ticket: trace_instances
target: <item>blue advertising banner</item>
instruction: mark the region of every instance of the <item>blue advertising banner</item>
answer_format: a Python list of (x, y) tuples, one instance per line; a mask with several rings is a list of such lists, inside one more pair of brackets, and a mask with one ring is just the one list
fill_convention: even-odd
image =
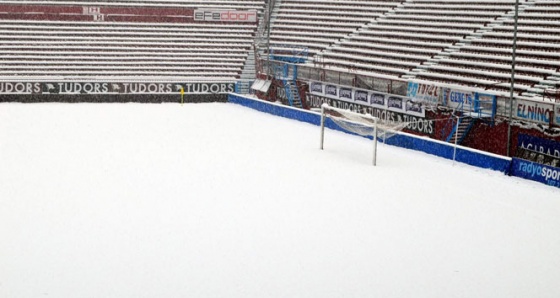
[(560, 168), (557, 168), (536, 163), (517, 158), (513, 158), (512, 162), (510, 175), (514, 176), (535, 181), (543, 183), (552, 186), (560, 188)]
[(556, 157), (560, 158), (560, 142), (557, 142), (550, 140), (540, 138), (524, 134), (518, 134), (518, 147), (539, 153), (542, 153), (547, 155)]

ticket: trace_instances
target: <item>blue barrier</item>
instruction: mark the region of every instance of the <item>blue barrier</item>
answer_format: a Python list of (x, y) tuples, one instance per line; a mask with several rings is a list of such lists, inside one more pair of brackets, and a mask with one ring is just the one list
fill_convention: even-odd
[[(503, 173), (539, 182), (558, 187), (560, 187), (560, 169), (542, 165), (519, 159), (513, 159), (469, 148), (459, 146), (456, 148), (455, 157), (456, 161), (468, 164), (474, 166), (499, 171)], [(228, 99), (229, 102), (238, 104), (263, 112), (316, 125), (320, 125), (320, 114), (318, 113), (294, 108), (256, 99), (244, 97), (234, 94), (229, 94)], [(455, 149), (453, 145), (443, 142), (423, 137), (403, 133), (394, 136), (388, 139), (386, 143), (391, 145), (420, 151), (448, 159), (453, 159)], [(328, 128), (344, 131), (328, 118), (325, 124)]]
[[(448, 159), (453, 159), (455, 149), (454, 145), (447, 143), (427, 138), (406, 134), (398, 134), (387, 140), (386, 143), (391, 145), (420, 151)], [(460, 146), (457, 146), (455, 154), (455, 160), (463, 163), (482, 168), (490, 169), (506, 173), (510, 167), (511, 159), (509, 158), (496, 155)]]
[(560, 188), (560, 168), (553, 167), (544, 165), (537, 163), (517, 158), (513, 158), (511, 166), (510, 174), (514, 176), (535, 181), (542, 183)]

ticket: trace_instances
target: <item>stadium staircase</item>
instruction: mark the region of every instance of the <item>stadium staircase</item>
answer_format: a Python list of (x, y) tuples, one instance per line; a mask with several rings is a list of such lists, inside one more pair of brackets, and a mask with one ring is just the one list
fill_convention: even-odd
[(287, 97), (290, 102), (290, 105), (294, 107), (303, 108), (303, 106), (300, 95), (299, 94), (297, 86), (294, 81), (290, 80), (284, 80), (283, 82), (284, 84)]
[(461, 144), (468, 134), (475, 123), (476, 122), (476, 118), (465, 116), (462, 117), (451, 117), (446, 126), (446, 129), (443, 131), (451, 129), (451, 131), (445, 139), (446, 142), (450, 143), (454, 143), (457, 138), (457, 144)]
[[(302, 100), (299, 94), (296, 81), (297, 75), (296, 76), (297, 67), (296, 65), (280, 64), (273, 64), (274, 77), (282, 82), (282, 88), (284, 89), (287, 100), (289, 105), (295, 107), (299, 108), (303, 108)], [(292, 68), (291, 77), (290, 75), (290, 65)]]
[(252, 49), (248, 51), (248, 55), (246, 59), (243, 67), (237, 84), (238, 88), (237, 87), (237, 92), (243, 94), (250, 94), (250, 89), (252, 82), (256, 79), (256, 74), (255, 51)]

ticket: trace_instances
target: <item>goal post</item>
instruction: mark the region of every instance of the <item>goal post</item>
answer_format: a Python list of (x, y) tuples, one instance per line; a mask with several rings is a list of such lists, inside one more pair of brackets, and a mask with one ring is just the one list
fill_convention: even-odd
[(363, 136), (371, 136), (373, 140), (373, 153), (372, 164), (376, 166), (377, 153), (378, 127), (378, 118), (367, 114), (362, 114), (342, 109), (332, 107), (327, 104), (323, 104), (321, 107), (321, 114), (320, 127), (321, 131), (320, 136), (320, 149), (324, 150), (325, 123), (327, 118), (331, 119), (336, 125), (345, 130)]

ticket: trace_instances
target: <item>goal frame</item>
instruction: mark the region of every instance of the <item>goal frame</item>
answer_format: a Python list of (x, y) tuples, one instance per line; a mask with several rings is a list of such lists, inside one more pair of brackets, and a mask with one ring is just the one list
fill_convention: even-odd
[[(332, 117), (326, 114), (326, 110), (332, 110), (338, 112), (343, 115), (346, 114), (356, 115), (357, 117), (370, 119), (373, 123), (373, 125), (366, 123), (357, 122), (349, 120), (345, 120), (344, 118), (340, 118), (341, 120), (353, 123), (357, 123), (364, 126), (373, 128), (373, 134), (371, 135), (373, 139), (373, 152), (372, 165), (376, 166), (377, 155), (378, 123), (378, 118), (368, 114), (364, 114), (353, 112), (349, 110), (341, 109), (329, 106), (329, 105), (325, 103), (321, 105), (321, 110), (320, 131), (321, 129), (320, 138), (320, 150), (324, 150), (324, 145), (325, 127), (326, 117)], [(335, 121), (335, 125), (339, 126), (338, 125)]]

